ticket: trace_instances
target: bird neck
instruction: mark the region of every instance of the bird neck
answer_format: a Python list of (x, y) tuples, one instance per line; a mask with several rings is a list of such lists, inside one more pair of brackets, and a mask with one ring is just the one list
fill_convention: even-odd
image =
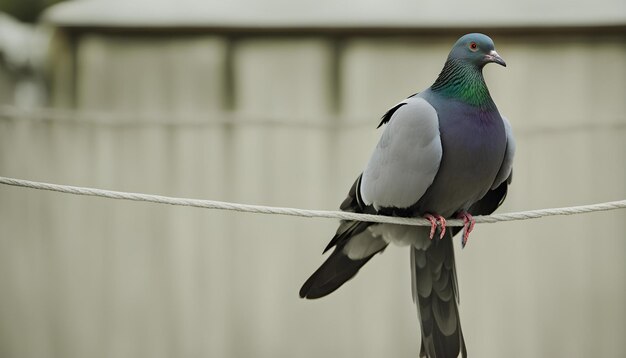
[(433, 91), (448, 97), (460, 100), (473, 106), (479, 107), (483, 109), (495, 109), (495, 104), (491, 97), (483, 77), (482, 68), (467, 63), (456, 59), (448, 59), (445, 64), (443, 69), (435, 82), (431, 87)]

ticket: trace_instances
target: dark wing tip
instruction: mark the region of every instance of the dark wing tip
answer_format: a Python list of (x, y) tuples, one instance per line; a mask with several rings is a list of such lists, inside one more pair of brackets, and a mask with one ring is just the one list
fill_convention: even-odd
[(333, 292), (357, 274), (360, 268), (368, 262), (377, 252), (374, 253), (369, 256), (362, 259), (352, 260), (347, 255), (342, 252), (342, 247), (337, 247), (328, 258), (304, 283), (299, 292), (300, 298), (313, 299), (320, 298)]
[(378, 128), (379, 128), (383, 125), (389, 122), (394, 113), (401, 107), (407, 104), (406, 102), (401, 102), (387, 111), (381, 118), (381, 121), (377, 127)]

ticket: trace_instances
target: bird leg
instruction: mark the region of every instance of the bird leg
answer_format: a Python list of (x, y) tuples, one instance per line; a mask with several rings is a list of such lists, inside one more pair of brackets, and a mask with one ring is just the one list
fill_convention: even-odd
[(444, 236), (446, 231), (446, 221), (444, 217), (440, 215), (436, 215), (428, 214), (428, 213), (424, 215), (424, 218), (428, 220), (431, 224), (431, 228), (429, 236), (429, 239), (432, 240), (434, 236), (437, 226), (440, 226), (441, 230), (439, 239), (443, 239)]
[(475, 220), (471, 214), (466, 211), (462, 211), (458, 213), (457, 217), (458, 219), (462, 219), (464, 223), (463, 227), (462, 248), (463, 246), (464, 248), (467, 243), (469, 236), (475, 225)]

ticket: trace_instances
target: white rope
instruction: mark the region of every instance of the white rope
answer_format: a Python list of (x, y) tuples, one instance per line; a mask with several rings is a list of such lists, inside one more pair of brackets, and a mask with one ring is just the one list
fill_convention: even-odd
[[(327, 211), (242, 204), (218, 201), (170, 197), (157, 195), (114, 191), (92, 188), (53, 184), (4, 177), (0, 177), (1, 184), (79, 195), (94, 196), (115, 199), (150, 202), (154, 203), (243, 212), (308, 217), (329, 218), (349, 220), (424, 226), (429, 226), (431, 222), (422, 218), (404, 218), (354, 213), (339, 211)], [(626, 208), (626, 200), (616, 201), (580, 206), (534, 210), (485, 216), (475, 216), (476, 223), (492, 223), (506, 221), (525, 220), (551, 216), (569, 215)], [(462, 220), (452, 219), (447, 221), (447, 226), (463, 226)]]

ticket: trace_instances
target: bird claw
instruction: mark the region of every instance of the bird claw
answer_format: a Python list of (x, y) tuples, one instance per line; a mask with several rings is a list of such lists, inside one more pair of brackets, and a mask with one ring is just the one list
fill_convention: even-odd
[(463, 228), (462, 247), (464, 248), (466, 245), (468, 241), (469, 235), (473, 229), (475, 225), (475, 220), (472, 215), (465, 211), (461, 211), (457, 216), (458, 219), (462, 219), (464, 223)]
[(440, 241), (444, 237), (446, 230), (446, 220), (443, 216), (439, 215), (424, 214), (424, 218), (427, 219), (431, 224), (431, 228), (429, 236), (429, 239), (432, 240), (435, 234), (437, 226), (441, 226), (441, 231), (439, 237)]

